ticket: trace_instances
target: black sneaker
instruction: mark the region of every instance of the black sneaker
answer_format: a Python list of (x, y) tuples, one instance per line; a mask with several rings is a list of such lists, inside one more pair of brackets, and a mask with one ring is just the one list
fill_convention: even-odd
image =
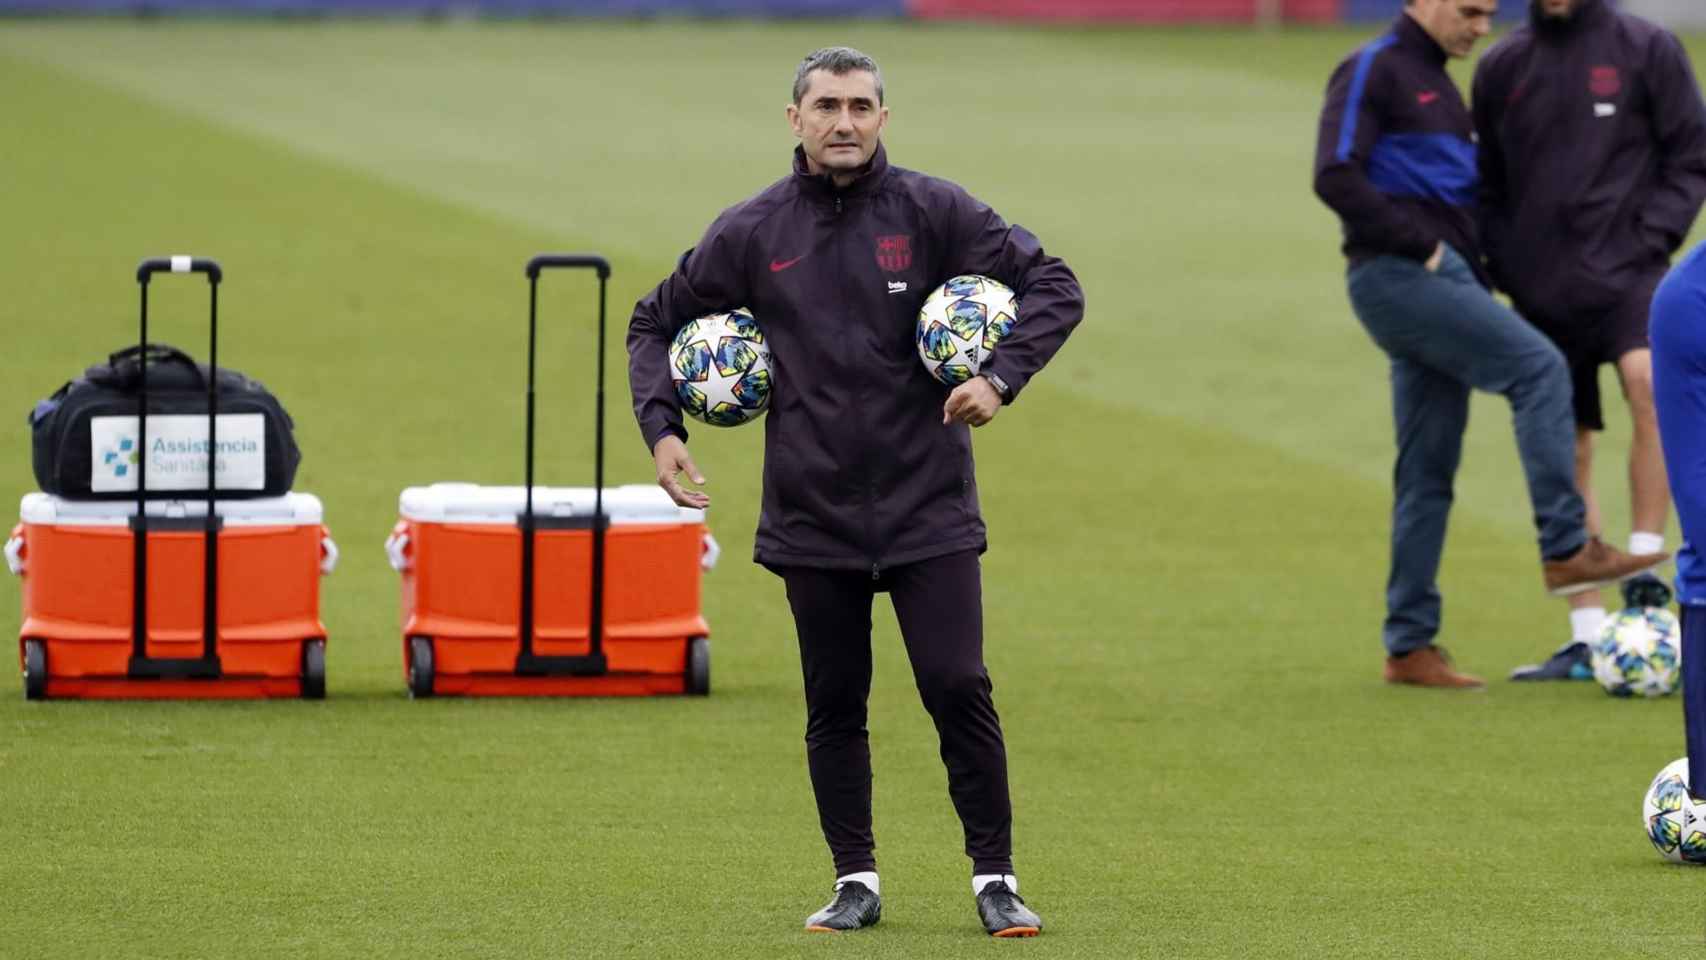
[(861, 882), (847, 881), (837, 884), (834, 898), (824, 908), (808, 917), (805, 923), (805, 929), (813, 932), (834, 932), (858, 929), (874, 925), (880, 920), (881, 908), (880, 897)]
[(987, 932), (993, 936), (1003, 938), (1036, 936), (1040, 931), (1042, 923), (1039, 917), (1024, 905), (1024, 901), (1003, 881), (997, 880), (986, 884), (977, 897), (978, 912)]
[(1561, 648), (1543, 663), (1520, 666), (1512, 671), (1509, 679), (1516, 681), (1566, 680), (1587, 680), (1593, 678), (1588, 645), (1584, 642), (1573, 642)]
[(1661, 578), (1650, 573), (1644, 573), (1624, 581), (1619, 587), (1625, 607), (1636, 608), (1664, 608), (1669, 606), (1673, 596), (1671, 589)]

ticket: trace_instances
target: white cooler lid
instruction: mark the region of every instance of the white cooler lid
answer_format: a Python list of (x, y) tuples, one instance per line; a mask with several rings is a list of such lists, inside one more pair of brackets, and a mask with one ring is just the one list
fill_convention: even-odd
[[(103, 526), (125, 526), (136, 513), (136, 501), (73, 501), (34, 491), (24, 496), (19, 507), (24, 523), (39, 524)], [(321, 524), (323, 515), (321, 500), (311, 494), (291, 493), (282, 497), (215, 501), (215, 512), (226, 526), (271, 526)], [(207, 513), (205, 499), (148, 501), (146, 511), (148, 516), (165, 518), (204, 517)]]
[[(399, 514), (405, 519), (418, 522), (514, 524), (525, 507), (524, 486), (486, 486), (464, 483), (438, 483), (430, 486), (405, 488), (399, 499)], [(603, 507), (612, 524), (702, 523), (704, 511), (677, 506), (661, 488), (647, 483), (604, 488)], [(533, 487), (535, 516), (552, 518), (591, 517), (595, 505), (593, 488)]]

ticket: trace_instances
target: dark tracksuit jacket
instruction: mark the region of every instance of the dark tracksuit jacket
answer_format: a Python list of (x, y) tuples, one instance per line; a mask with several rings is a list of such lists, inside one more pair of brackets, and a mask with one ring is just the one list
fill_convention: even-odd
[(1319, 126), (1314, 185), (1317, 195), (1342, 218), (1345, 253), (1353, 264), (1385, 254), (1426, 261), (1441, 240), (1457, 250), (1485, 282), (1475, 224), (1476, 162), (1472, 118), (1446, 68), (1447, 54), (1413, 19), (1401, 13), (1388, 33), (1368, 44), (1339, 64), (1329, 81)]
[(766, 421), (763, 491), (754, 558), (764, 565), (878, 571), (986, 545), (973, 468), (970, 427), (940, 423), (948, 389), (927, 374), (915, 346), (917, 314), (932, 289), (956, 274), (984, 274), (1009, 285), (1020, 299), (1018, 322), (985, 364), (1017, 394), (1057, 351), (1083, 314), (1083, 297), (1075, 276), (1061, 260), (1046, 255), (1034, 234), (1003, 219), (954, 183), (889, 165), (880, 145), (866, 174), (844, 189), (807, 172), (803, 152), (796, 148), (793, 173), (720, 215), (670, 276), (636, 305), (627, 338), (634, 409), (648, 449), (666, 434), (687, 437), (668, 368), (667, 350), (675, 331), (694, 317), (743, 306), (750, 308), (773, 350), (774, 386)]
[(1493, 278), (1526, 316), (1557, 323), (1579, 314), (1593, 315), (1614, 306), (1642, 280), (1663, 271), (1690, 228), (1706, 193), (1706, 110), (1685, 53), (1676, 37), (1651, 23), (1610, 9), (1603, 0), (1585, 0), (1570, 20), (1555, 23), (1537, 15), (1493, 46), (1478, 63), (1473, 86), (1474, 117), (1480, 140), (1482, 230)]

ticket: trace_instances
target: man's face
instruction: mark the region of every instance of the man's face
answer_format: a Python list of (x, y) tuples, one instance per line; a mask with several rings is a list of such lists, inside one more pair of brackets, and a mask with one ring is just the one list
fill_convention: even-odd
[[(1415, 0), (1411, 9), (1412, 15), (1450, 57), (1466, 57), (1478, 41), (1490, 32), (1493, 17), (1497, 10), (1497, 0)], [(1557, 0), (1540, 0), (1545, 4)]]
[(1578, 5), (1579, 0), (1535, 0), (1535, 4), (1544, 16), (1558, 18), (1566, 18), (1570, 16)]
[(800, 139), (812, 171), (816, 173), (851, 173), (866, 164), (875, 152), (889, 112), (879, 104), (874, 73), (858, 70), (839, 75), (824, 70), (817, 70), (808, 75), (808, 88), (799, 103), (788, 105), (787, 115), (794, 134)]

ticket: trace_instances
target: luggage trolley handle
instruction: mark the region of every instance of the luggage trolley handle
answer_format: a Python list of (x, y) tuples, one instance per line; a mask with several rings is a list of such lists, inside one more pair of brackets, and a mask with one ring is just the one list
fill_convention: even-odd
[[(216, 510), (216, 438), (217, 432), (218, 288), (224, 276), (221, 266), (209, 257), (173, 256), (143, 259), (135, 274), (140, 290), (140, 316), (138, 346), (138, 436), (137, 511), (134, 523), (133, 650), (128, 673), (134, 677), (218, 677), (221, 671), (217, 653), (218, 567), (218, 532), (221, 525)], [(146, 655), (147, 615), (147, 480), (148, 360), (165, 354), (150, 346), (148, 334), (148, 294), (152, 276), (158, 273), (199, 273), (206, 277), (210, 294), (207, 460), (206, 513), (200, 525), (204, 533), (204, 569), (203, 650), (200, 659), (153, 659)]]
[[(609, 672), (603, 648), (606, 519), (602, 505), (604, 465), (604, 400), (607, 285), (611, 270), (607, 259), (595, 254), (540, 254), (529, 259), (525, 270), (529, 283), (528, 350), (524, 508), (519, 520), (522, 531), (522, 588), (520, 626), (520, 647), (516, 669), (519, 674), (597, 676)], [(538, 288), (539, 274), (547, 269), (589, 269), (595, 271), (599, 280), (596, 364), (594, 512), (592, 518), (592, 560), (588, 655), (576, 657), (542, 657), (534, 654), (535, 598), (534, 583), (536, 526), (533, 501), (535, 457), (535, 385)]]
[[(141, 299), (139, 339), (134, 351), (138, 358), (138, 406), (139, 450), (145, 450), (149, 360), (154, 359), (189, 359), (183, 353), (161, 345), (150, 344), (148, 336), (148, 293), (152, 276), (157, 273), (201, 273), (208, 279), (210, 298), (209, 371), (206, 384), (208, 392), (208, 477), (206, 491), (208, 507), (206, 526), (211, 531), (216, 525), (214, 506), (216, 477), (215, 462), (217, 405), (218, 289), (223, 277), (222, 267), (213, 259), (180, 255), (145, 259), (136, 269)], [(139, 524), (145, 522), (142, 507), (146, 494), (146, 455), (138, 475)]]

